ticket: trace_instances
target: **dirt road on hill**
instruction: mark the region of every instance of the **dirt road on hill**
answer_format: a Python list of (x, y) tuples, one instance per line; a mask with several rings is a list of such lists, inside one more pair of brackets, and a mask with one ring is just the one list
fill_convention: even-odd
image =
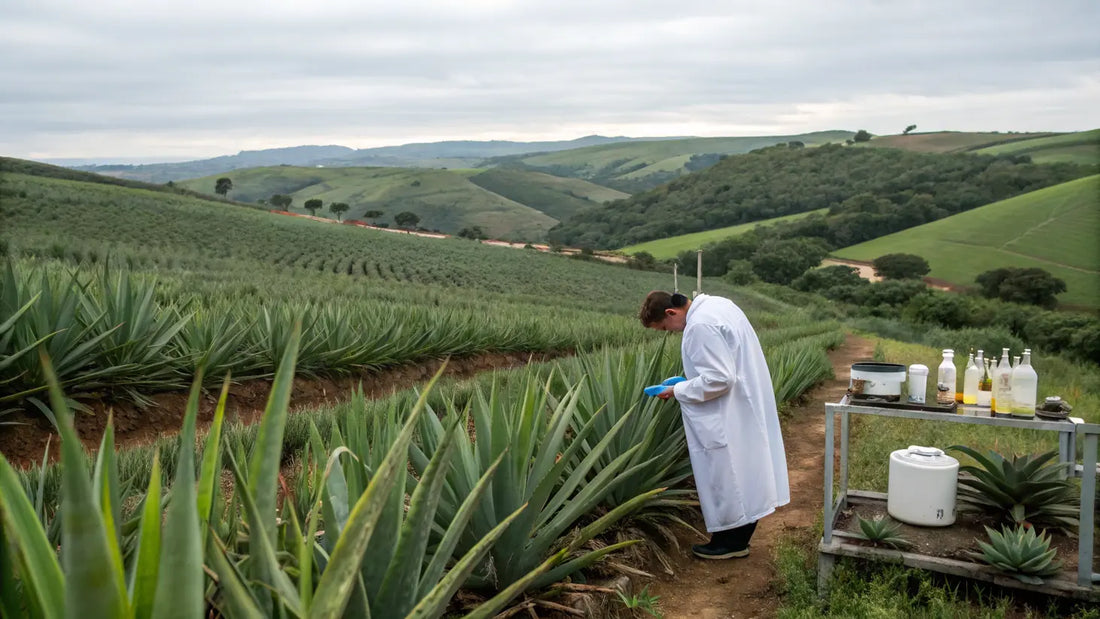
[(690, 545), (701, 541), (689, 535), (681, 535), (681, 550), (673, 556), (675, 576), (661, 578), (649, 586), (650, 594), (660, 596), (659, 607), (667, 619), (695, 618), (710, 619), (773, 617), (780, 602), (774, 587), (776, 575), (774, 553), (779, 540), (786, 536), (805, 537), (810, 534), (822, 510), (824, 452), (824, 403), (839, 401), (848, 388), (850, 366), (854, 361), (870, 359), (873, 353), (873, 343), (849, 334), (843, 345), (829, 354), (836, 376), (808, 393), (782, 426), (790, 481), (791, 503), (760, 521), (751, 543), (751, 554), (748, 558), (723, 561), (699, 561), (691, 556)]

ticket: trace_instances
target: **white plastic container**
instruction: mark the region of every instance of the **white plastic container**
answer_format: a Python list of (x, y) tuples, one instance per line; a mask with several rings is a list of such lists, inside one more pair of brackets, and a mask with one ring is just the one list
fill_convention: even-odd
[(908, 369), (909, 380), (908, 381), (908, 394), (907, 399), (909, 403), (924, 404), (926, 401), (927, 379), (929, 372), (929, 368), (922, 364), (911, 364)]
[(957, 482), (959, 466), (958, 460), (933, 447), (909, 446), (908, 448), (894, 451), (890, 454), (887, 507), (889, 515), (902, 522), (914, 525), (935, 527), (952, 525), (955, 521)]

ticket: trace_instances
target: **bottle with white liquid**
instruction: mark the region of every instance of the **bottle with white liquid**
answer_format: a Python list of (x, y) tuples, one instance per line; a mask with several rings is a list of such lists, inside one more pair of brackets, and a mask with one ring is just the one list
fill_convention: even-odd
[(954, 351), (950, 349), (943, 349), (943, 359), (938, 368), (937, 379), (937, 403), (943, 405), (949, 405), (955, 402), (955, 398), (957, 387), (957, 378), (956, 369), (953, 362)]
[(1037, 374), (1030, 362), (1030, 349), (1025, 349), (1022, 362), (1013, 369), (1011, 378), (1012, 386), (1011, 390), (1013, 398), (1012, 416), (1029, 418), (1034, 417), (1037, 399)]

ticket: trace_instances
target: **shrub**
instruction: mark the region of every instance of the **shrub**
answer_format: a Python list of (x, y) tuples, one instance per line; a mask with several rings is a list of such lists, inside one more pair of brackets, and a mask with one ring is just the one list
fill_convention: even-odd
[(960, 295), (928, 290), (913, 297), (903, 311), (903, 316), (907, 321), (917, 323), (931, 323), (950, 328), (959, 328), (968, 326), (974, 314), (974, 309), (969, 299)]
[(733, 285), (748, 285), (758, 280), (755, 273), (754, 274), (752, 263), (744, 260), (733, 260), (729, 262), (726, 274), (722, 277), (725, 281)]
[(919, 278), (927, 274), (930, 270), (929, 265), (925, 259), (917, 255), (900, 253), (879, 256), (873, 262), (876, 274), (887, 279), (908, 279)]
[(1069, 530), (1076, 528), (1078, 510), (1076, 492), (1072, 481), (1062, 478), (1065, 465), (1053, 460), (1059, 456), (1056, 450), (1036, 456), (1027, 455), (1021, 456), (1013, 455), (1010, 460), (995, 451), (990, 451), (984, 455), (966, 446), (956, 445), (947, 449), (960, 452), (974, 459), (979, 465), (961, 465), (959, 473), (970, 473), (969, 477), (960, 475), (958, 493), (963, 509), (989, 513), (1017, 526), (1028, 524), (1045, 524)]
[(856, 268), (844, 265), (834, 265), (826, 267), (809, 270), (794, 280), (791, 285), (798, 290), (807, 291), (820, 291), (843, 286), (858, 287), (871, 284), (866, 280), (860, 277)]
[(1013, 302), (1030, 304), (1050, 308), (1057, 305), (1056, 295), (1066, 291), (1066, 285), (1064, 281), (1039, 268), (1001, 268), (981, 273), (975, 280), (981, 287), (982, 292), (985, 296)]

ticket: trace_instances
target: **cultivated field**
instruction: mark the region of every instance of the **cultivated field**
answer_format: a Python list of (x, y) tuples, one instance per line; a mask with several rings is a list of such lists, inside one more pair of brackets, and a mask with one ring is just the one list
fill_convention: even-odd
[(624, 247), (620, 251), (629, 254), (633, 254), (644, 251), (649, 253), (659, 260), (674, 258), (684, 251), (701, 249), (704, 245), (742, 234), (754, 228), (780, 222), (796, 220), (814, 214), (824, 214), (829, 209), (821, 209), (813, 211), (781, 217), (701, 232), (681, 235)]
[(1000, 144), (979, 149), (973, 152), (980, 154), (1003, 155), (1030, 155), (1033, 161), (1045, 163), (1067, 162), (1100, 165), (1100, 128), (1089, 131), (1078, 132)]
[(1100, 227), (1100, 176), (1091, 176), (1044, 189), (985, 206), (944, 219), (833, 252), (839, 258), (869, 261), (887, 253), (912, 253), (924, 257), (931, 266), (930, 276), (962, 286), (972, 286), (976, 276), (985, 271), (1005, 266), (1044, 268), (1067, 283), (1068, 291), (1059, 296), (1060, 302), (1093, 308), (1100, 307), (1100, 248), (1096, 232)]
[(1055, 135), (1051, 133), (1010, 133), (988, 132), (943, 132), (916, 133), (878, 136), (860, 146), (897, 148), (919, 152), (936, 153), (948, 153), (969, 151), (999, 144), (1010, 143)]

